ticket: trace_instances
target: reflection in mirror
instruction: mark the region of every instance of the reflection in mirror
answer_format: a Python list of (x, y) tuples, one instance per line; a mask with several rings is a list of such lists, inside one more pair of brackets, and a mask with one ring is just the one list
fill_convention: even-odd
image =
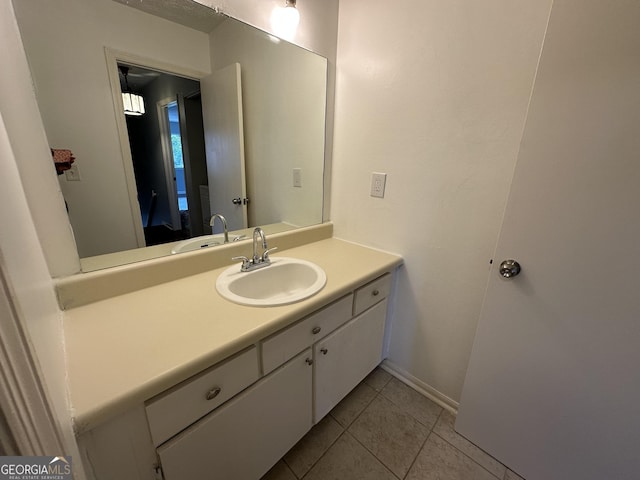
[[(322, 222), (322, 206), (326, 93), (326, 59), (235, 20), (222, 16), (191, 0), (170, 1), (173, 10), (165, 11), (166, 1), (148, 0), (139, 4), (156, 11), (156, 16), (110, 0), (19, 0), (14, 6), (30, 67), (43, 122), (51, 148), (71, 150), (76, 159), (74, 174), (58, 176), (84, 271), (170, 254), (179, 241), (195, 236), (213, 234), (208, 220), (215, 212), (226, 216), (233, 239), (246, 235), (251, 227), (261, 225), (269, 233)], [(136, 117), (124, 114), (122, 91), (142, 95), (146, 113)], [(129, 68), (125, 82), (121, 66)], [(214, 233), (220, 233), (218, 221)]]
[(137, 103), (145, 106), (139, 111), (125, 111), (128, 139), (120, 139), (129, 144), (135, 179), (137, 195), (146, 246), (156, 245), (203, 235), (211, 217), (208, 202), (204, 205), (200, 198), (195, 198), (193, 194), (199, 194), (199, 186), (207, 187), (207, 177), (200, 86), (199, 81), (118, 62), (121, 90), (139, 98)]

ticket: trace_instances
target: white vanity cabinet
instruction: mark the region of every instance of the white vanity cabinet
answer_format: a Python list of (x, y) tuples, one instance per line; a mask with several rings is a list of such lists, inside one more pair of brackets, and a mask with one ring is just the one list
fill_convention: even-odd
[(214, 479), (257, 480), (303, 436), (312, 426), (310, 405), (312, 401), (311, 349), (307, 349), (236, 397), (157, 449), (165, 480), (191, 480)]
[(262, 355), (265, 372), (286, 360), (303, 348), (312, 346), (313, 350), (314, 401), (313, 414), (314, 423), (318, 422), (382, 361), (382, 355), (388, 297), (391, 285), (391, 275), (387, 274), (359, 288), (354, 292), (269, 338), (262, 342)]
[(367, 311), (346, 324), (314, 345), (313, 349), (314, 363), (314, 422), (317, 423), (381, 362), (386, 313), (387, 301), (383, 300)]
[[(388, 298), (391, 287), (391, 274), (387, 273), (287, 327), (147, 401), (141, 406), (80, 436), (79, 441), (90, 478), (97, 480), (194, 480), (209, 479), (258, 480), (382, 360)], [(120, 469), (123, 462), (128, 466)]]
[(203, 372), (149, 401), (145, 407), (151, 435), (155, 446), (159, 445), (225, 402), (259, 379), (260, 375), (256, 347), (252, 347)]
[(353, 294), (348, 295), (300, 321), (284, 329), (261, 342), (263, 373), (268, 373), (304, 349), (309, 347), (315, 342), (345, 323), (352, 317)]

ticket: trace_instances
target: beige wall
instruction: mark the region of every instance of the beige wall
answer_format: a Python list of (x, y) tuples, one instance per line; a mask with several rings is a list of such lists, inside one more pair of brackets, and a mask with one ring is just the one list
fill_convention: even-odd
[[(551, 1), (528, 0), (519, 2), (505, 0), (434, 2), (414, 0), (396, 6), (377, 0), (366, 2), (342, 0), (340, 4), (336, 105), (331, 214), (336, 236), (403, 254), (406, 266), (401, 270), (390, 349), (390, 361), (422, 387), (436, 390), (454, 401), (459, 399), (492, 257), (511, 180)], [(385, 199), (369, 197), (370, 173), (376, 171), (388, 173)]]

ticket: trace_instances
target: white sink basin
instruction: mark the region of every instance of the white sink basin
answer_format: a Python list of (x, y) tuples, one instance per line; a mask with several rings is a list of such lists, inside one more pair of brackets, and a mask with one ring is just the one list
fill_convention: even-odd
[[(196, 237), (179, 242), (171, 249), (171, 254), (181, 253), (224, 244), (224, 234), (217, 234), (215, 235), (205, 235)], [(229, 242), (235, 242), (240, 240), (247, 239), (246, 235), (229, 235)]]
[(239, 263), (221, 272), (216, 282), (216, 288), (219, 294), (232, 302), (244, 305), (264, 307), (283, 305), (294, 303), (310, 297), (320, 291), (326, 283), (326, 275), (323, 269), (313, 263), (303, 260), (285, 257), (271, 257), (271, 265), (249, 272), (241, 272)]

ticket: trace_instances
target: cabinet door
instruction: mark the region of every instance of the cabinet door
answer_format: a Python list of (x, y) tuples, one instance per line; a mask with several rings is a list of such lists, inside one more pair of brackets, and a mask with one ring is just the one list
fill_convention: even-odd
[(369, 310), (349, 322), (324, 339), (314, 345), (314, 357), (315, 361), (314, 378), (314, 391), (315, 395), (314, 412), (314, 423), (318, 422), (343, 398), (379, 364), (382, 359), (382, 351), (387, 303), (385, 299)]
[(166, 480), (191, 480), (214, 479), (254, 480), (259, 478), (289, 450), (311, 427), (312, 378), (311, 349), (307, 349), (299, 355), (171, 440), (157, 449)]

